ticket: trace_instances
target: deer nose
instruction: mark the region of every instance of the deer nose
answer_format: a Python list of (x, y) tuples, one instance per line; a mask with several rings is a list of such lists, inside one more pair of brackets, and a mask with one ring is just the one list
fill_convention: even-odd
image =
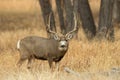
[(62, 48), (63, 46), (63, 48), (67, 46), (65, 45), (61, 45)]

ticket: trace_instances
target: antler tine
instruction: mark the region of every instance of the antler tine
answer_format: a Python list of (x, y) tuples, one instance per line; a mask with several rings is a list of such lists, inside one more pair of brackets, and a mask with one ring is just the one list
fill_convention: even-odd
[(51, 23), (50, 25), (50, 21), (52, 13), (52, 11), (49, 15), (49, 17), (47, 27), (47, 31), (48, 33), (57, 34), (57, 33), (51, 30), (50, 27)]
[(74, 29), (66, 34), (65, 36), (67, 36), (72, 33), (76, 31), (78, 29), (77, 26), (77, 20), (75, 12), (74, 15), (74, 20), (75, 22)]

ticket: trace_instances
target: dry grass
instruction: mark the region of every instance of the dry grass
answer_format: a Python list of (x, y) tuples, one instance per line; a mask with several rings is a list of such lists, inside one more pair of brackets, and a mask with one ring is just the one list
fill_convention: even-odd
[[(88, 42), (85, 37), (84, 34), (80, 28), (79, 35), (79, 41), (75, 40), (71, 40), (70, 43), (69, 49), (67, 53), (61, 61), (60, 64), (60, 70), (58, 73), (57, 71), (53, 72), (50, 71), (47, 61), (41, 61), (35, 60), (34, 65), (33, 63), (32, 68), (31, 70), (27, 70), (26, 67), (26, 62), (24, 63), (20, 69), (16, 66), (16, 64), (19, 59), (19, 53), (16, 48), (16, 44), (18, 40), (26, 36), (30, 35), (34, 35), (46, 37), (46, 33), (44, 28), (42, 20), (40, 17), (40, 15), (26, 14), (9, 14), (5, 15), (1, 14), (0, 16), (1, 20), (0, 27), (0, 80), (51, 80), (49, 79), (54, 80), (103, 80), (101, 79), (108, 80), (120, 80), (120, 74), (113, 75), (116, 73), (107, 76), (98, 74), (88, 74), (91, 73), (97, 73), (101, 72), (108, 71), (112, 68), (120, 68), (120, 46), (119, 48), (120, 42), (120, 34), (119, 36), (120, 29), (116, 29), (115, 32), (116, 41), (112, 43), (107, 41), (101, 41), (103, 42), (96, 41)], [(68, 67), (73, 70), (80, 73), (81, 75), (80, 77), (64, 72), (64, 67)], [(15, 1), (17, 0), (12, 0)], [(20, 0), (22, 1), (24, 0)], [(41, 24), (40, 22), (41, 20)]]
[[(19, 12), (17, 13), (24, 12), (30, 12), (28, 13), (33, 12), (40, 9), (39, 6), (38, 0), (0, 0), (0, 12)], [(27, 4), (26, 5), (26, 3), (27, 3)]]

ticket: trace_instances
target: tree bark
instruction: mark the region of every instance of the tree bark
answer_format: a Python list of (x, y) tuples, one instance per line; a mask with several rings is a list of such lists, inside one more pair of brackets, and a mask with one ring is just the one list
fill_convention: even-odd
[(63, 13), (63, 9), (62, 5), (63, 7), (62, 2), (64, 0), (56, 0), (56, 4), (58, 13), (60, 25), (62, 35), (63, 34), (65, 34), (65, 26)]
[(78, 11), (78, 0), (73, 0), (73, 10), (77, 15)]
[(112, 20), (113, 6), (113, 4), (114, 0), (101, 0), (100, 12), (99, 17), (99, 22), (98, 31), (97, 35), (98, 39), (102, 40), (103, 39), (113, 40), (112, 41), (114, 40), (114, 30)]
[(72, 0), (64, 0), (65, 9), (66, 17), (66, 25), (65, 34), (72, 30), (74, 26), (73, 13), (73, 7), (71, 1)]
[(54, 21), (54, 16), (50, 2), (50, 0), (39, 0), (39, 3), (41, 7), (43, 19), (44, 19), (45, 26), (47, 27), (48, 22), (50, 13), (52, 13), (50, 21), (50, 25), (51, 23), (50, 28), (51, 30), (56, 31), (55, 20)]
[(113, 19), (115, 23), (119, 24), (120, 22), (120, 0), (115, 0), (113, 8)]
[(96, 28), (93, 18), (92, 14), (89, 3), (88, 4), (88, 0), (78, 0), (79, 6), (78, 7), (78, 11), (82, 22), (82, 26), (86, 36), (88, 40), (90, 40), (94, 38), (96, 34)]

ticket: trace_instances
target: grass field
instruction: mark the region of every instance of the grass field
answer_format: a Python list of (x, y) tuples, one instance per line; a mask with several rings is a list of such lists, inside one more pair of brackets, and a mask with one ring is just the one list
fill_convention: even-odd
[[(68, 51), (60, 63), (60, 70), (58, 73), (57, 71), (51, 72), (48, 65), (47, 61), (43, 61), (37, 60), (32, 64), (32, 69), (30, 70), (27, 69), (26, 62), (19, 69), (16, 63), (18, 62), (19, 58), (19, 53), (16, 48), (16, 44), (18, 40), (30, 35), (35, 35), (44, 37), (48, 37), (45, 31), (43, 22), (40, 14), (39, 13), (35, 14), (29, 13), (22, 11), (22, 13), (15, 11), (18, 13), (10, 13), (10, 7), (8, 13), (5, 12), (8, 12), (4, 10), (0, 10), (4, 12), (2, 13), (1, 11), (0, 16), (0, 80), (104, 80), (120, 80), (120, 69), (119, 71), (120, 65), (120, 29), (116, 28), (115, 29), (115, 42), (111, 42), (105, 41), (100, 42), (95, 40), (95, 41), (88, 42), (85, 37), (83, 31), (82, 33), (82, 29), (79, 30), (79, 41), (74, 39), (70, 41), (70, 45)], [(80, 75), (79, 77), (74, 74), (65, 72), (63, 68), (67, 67), (74, 71), (79, 73)], [(98, 3), (95, 1), (96, 2), (91, 2), (91, 4), (93, 8), (94, 15), (96, 11), (96, 14), (98, 10), (95, 6), (99, 7)], [(18, 1), (16, 0), (12, 0), (16, 2)], [(93, 6), (92, 4), (97, 4)], [(25, 0), (21, 0), (21, 2), (23, 1)], [(93, 1), (95, 0), (90, 0)], [(21, 7), (19, 10), (20, 11)]]

